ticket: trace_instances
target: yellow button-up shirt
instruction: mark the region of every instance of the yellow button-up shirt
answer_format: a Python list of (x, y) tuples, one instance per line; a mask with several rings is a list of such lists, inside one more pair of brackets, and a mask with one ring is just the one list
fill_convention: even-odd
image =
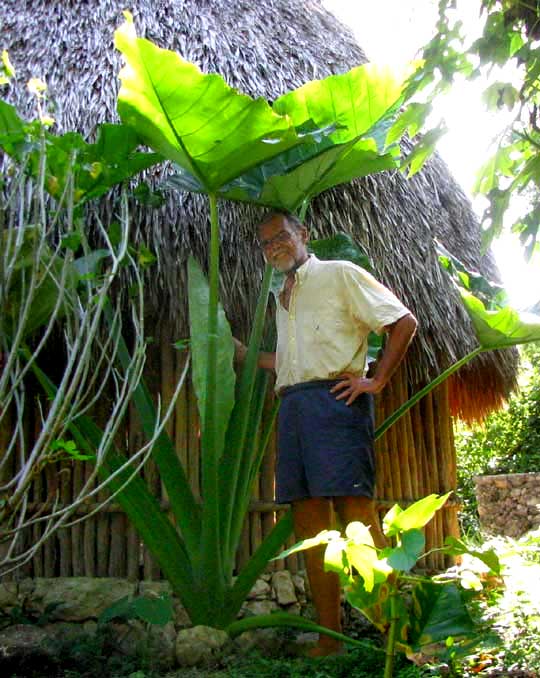
[(363, 269), (347, 261), (322, 261), (313, 255), (296, 271), (294, 284), (291, 290), (288, 312), (278, 301), (276, 318), (278, 339), (276, 354), (276, 391), (286, 386), (318, 379), (331, 379), (342, 373), (365, 374), (367, 367), (367, 339), (370, 331), (381, 332), (385, 326), (389, 325), (410, 312), (394, 294)]

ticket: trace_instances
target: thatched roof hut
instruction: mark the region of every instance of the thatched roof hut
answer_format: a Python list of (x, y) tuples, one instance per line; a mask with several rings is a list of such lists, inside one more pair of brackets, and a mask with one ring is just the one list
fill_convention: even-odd
[[(384, 172), (323, 194), (312, 205), (307, 221), (316, 238), (347, 230), (369, 254), (378, 277), (401, 297), (419, 318), (419, 330), (405, 365), (379, 404), (380, 417), (476, 345), (470, 323), (450, 280), (438, 265), (433, 238), (437, 238), (469, 267), (495, 278), (496, 272), (491, 255), (480, 257), (480, 229), (470, 204), (440, 158), (434, 157), (423, 171), (409, 181), (397, 172)], [(168, 3), (133, 0), (129, 5), (139, 34), (199, 65), (204, 72), (218, 72), (234, 87), (270, 100), (310, 79), (344, 71), (367, 60), (351, 33), (315, 0), (266, 0), (257, 4), (246, 0), (172, 0)], [(118, 119), (115, 109), (121, 56), (113, 48), (113, 32), (120, 23), (126, 3), (110, 0), (56, 2), (52, 0), (0, 0), (1, 48), (7, 48), (21, 82), (33, 76), (45, 78), (56, 107), (55, 116), (59, 131), (75, 129), (90, 136), (97, 123)], [(450, 412), (473, 420), (499, 405), (515, 386), (516, 352), (507, 351), (482, 355), (406, 417), (381, 444), (379, 496), (387, 500), (408, 498), (455, 487), (455, 467)], [(157, 270), (148, 281), (156, 324), (160, 328), (162, 352), (153, 368), (167, 376), (165, 364), (178, 358), (164, 356), (171, 339), (185, 333), (184, 263), (190, 251), (205, 262), (209, 225), (202, 198), (176, 193), (159, 211), (140, 208), (135, 216), (139, 236), (158, 256)], [(241, 335), (248, 327), (263, 263), (253, 244), (258, 210), (236, 205), (222, 205), (222, 296), (236, 332)], [(181, 434), (178, 420), (175, 424), (178, 445), (188, 445), (189, 427)], [(437, 529), (441, 532), (456, 531), (453, 516)], [(21, 99), (14, 101), (22, 113), (30, 115), (30, 103)], [(261, 481), (261, 499), (271, 500), (268, 481)], [(395, 479), (395, 453), (405, 476)], [(165, 394), (171, 390), (165, 379), (160, 387)]]

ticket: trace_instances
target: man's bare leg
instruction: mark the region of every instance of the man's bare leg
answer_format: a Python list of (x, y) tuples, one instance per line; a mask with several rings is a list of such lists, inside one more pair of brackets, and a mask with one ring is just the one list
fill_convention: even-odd
[(388, 545), (381, 528), (374, 501), (370, 498), (359, 496), (346, 496), (333, 498), (334, 508), (344, 529), (349, 522), (358, 521), (370, 526), (370, 530), (376, 547), (382, 549)]
[[(314, 605), (318, 615), (318, 623), (335, 631), (341, 632), (341, 607), (340, 603), (341, 589), (338, 576), (334, 573), (324, 573), (324, 555), (325, 545), (308, 549), (303, 552)], [(331, 529), (333, 525), (333, 517), (332, 500), (325, 498), (310, 498), (293, 502), (292, 507), (295, 535), (298, 540), (314, 536), (325, 529)], [(318, 644), (310, 652), (311, 656), (323, 656), (337, 653), (341, 648), (341, 642), (320, 633)]]

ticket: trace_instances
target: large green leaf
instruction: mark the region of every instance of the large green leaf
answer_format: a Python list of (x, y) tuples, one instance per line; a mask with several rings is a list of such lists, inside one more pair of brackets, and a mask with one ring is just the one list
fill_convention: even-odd
[(477, 339), (482, 350), (491, 350), (509, 347), (540, 340), (540, 316), (518, 311), (507, 305), (507, 299), (505, 291), (499, 284), (489, 281), (478, 272), (469, 270), (458, 259), (453, 256), (438, 242), (439, 261), (444, 269), (450, 274), (459, 291), (461, 298), (474, 327)]
[(506, 307), (496, 311), (486, 310), (484, 304), (471, 293), (460, 287), (461, 298), (471, 319), (479, 342), (484, 350), (490, 350), (508, 347), (540, 340), (540, 317), (532, 314), (520, 312), (510, 307)]
[(334, 143), (342, 144), (365, 136), (374, 138), (378, 152), (384, 153), (387, 131), (400, 105), (403, 86), (402, 79), (396, 77), (395, 71), (386, 66), (368, 63), (355, 68), (344, 74), (330, 76), (322, 80), (313, 80), (296, 89), (281, 96), (273, 103), (273, 109), (279, 114), (289, 116), (296, 127), (301, 127), (309, 123), (318, 128), (326, 128), (332, 125), (337, 126), (331, 137)]
[(399, 153), (398, 145), (386, 149), (386, 136), (402, 100), (403, 82), (390, 69), (372, 64), (365, 64), (346, 73), (312, 81), (280, 97), (272, 104), (275, 111), (292, 119), (297, 129), (313, 128), (317, 130), (326, 130), (327, 134), (321, 135), (316, 145), (306, 145), (283, 154), (276, 160), (253, 169), (222, 189), (219, 193), (228, 199), (252, 202), (272, 207), (296, 211), (303, 202), (312, 198), (327, 189), (357, 177), (396, 167), (396, 159)]
[(220, 196), (232, 200), (257, 203), (264, 206), (296, 212), (304, 201), (309, 200), (325, 190), (337, 185), (368, 174), (397, 167), (393, 153), (379, 154), (376, 143), (373, 139), (363, 139), (327, 147), (321, 143), (317, 153), (313, 152), (312, 157), (305, 159), (302, 163), (296, 164), (284, 174), (267, 175), (272, 168), (264, 166), (257, 168), (220, 190)]
[(191, 256), (188, 262), (188, 291), (192, 358), (193, 362), (193, 381), (198, 403), (202, 428), (207, 427), (206, 414), (207, 398), (215, 397), (217, 405), (215, 409), (215, 421), (211, 423), (215, 433), (218, 447), (212, 452), (219, 459), (223, 450), (226, 429), (234, 403), (235, 377), (233, 366), (234, 349), (231, 330), (222, 307), (218, 311), (217, 369), (216, 394), (207, 394), (208, 318), (209, 294), (208, 283), (199, 265)]
[(219, 75), (201, 73), (199, 69), (173, 52), (161, 49), (146, 40), (137, 38), (130, 15), (115, 35), (116, 44), (128, 63), (120, 74), (122, 85), (119, 96), (118, 109), (123, 121), (133, 126), (148, 144), (178, 165), (178, 173), (166, 183), (180, 190), (217, 193), (222, 198), (256, 203), (282, 209), (296, 210), (300, 204), (328, 188), (366, 174), (395, 167), (399, 146), (385, 148), (387, 133), (403, 100), (403, 81), (388, 69), (369, 64), (358, 67), (345, 74), (314, 81), (277, 99), (272, 107), (262, 99), (255, 100), (230, 88)]
[(423, 582), (415, 587), (412, 593), (410, 643), (415, 651), (421, 651), (423, 646), (444, 641), (449, 637), (457, 638), (470, 635), (475, 633), (475, 626), (467, 609), (464, 598), (464, 593), (454, 583), (441, 585), (428, 582)]
[(115, 44), (127, 62), (120, 74), (122, 84), (118, 101), (118, 109), (122, 120), (133, 127), (150, 146), (178, 164), (198, 180), (205, 190), (212, 192), (251, 168), (304, 141), (287, 117), (277, 114), (263, 98), (254, 99), (229, 87), (219, 75), (202, 73), (195, 65), (184, 60), (177, 53), (159, 48), (148, 40), (138, 38), (131, 17), (126, 14), (127, 20), (115, 33)]

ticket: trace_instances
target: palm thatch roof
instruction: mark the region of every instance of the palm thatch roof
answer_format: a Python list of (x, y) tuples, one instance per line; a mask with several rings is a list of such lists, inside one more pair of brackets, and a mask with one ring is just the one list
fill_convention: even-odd
[[(58, 131), (76, 129), (90, 137), (97, 123), (118, 119), (115, 108), (121, 59), (113, 46), (113, 34), (126, 7), (132, 11), (138, 34), (198, 64), (204, 72), (219, 72), (231, 86), (271, 100), (306, 81), (345, 71), (367, 59), (350, 32), (316, 0), (266, 0), (256, 3), (249, 0), (172, 0), (168, 2), (101, 0), (68, 1), (42, 0), (0, 0), (2, 47), (8, 49), (21, 83), (33, 76), (45, 78), (55, 105)], [(467, 265), (494, 279), (498, 276), (491, 255), (480, 257), (480, 229), (470, 203), (440, 158), (435, 156), (421, 173), (408, 180), (396, 171), (380, 173), (321, 195), (314, 203), (307, 220), (316, 238), (340, 231), (349, 231), (370, 256), (378, 277), (402, 298), (419, 318), (420, 329), (409, 354), (408, 369), (413, 389), (433, 377), (475, 346), (471, 325), (449, 280), (438, 264), (433, 241), (435, 237)], [(159, 210), (136, 207), (137, 238), (145, 241), (158, 255), (158, 263), (148, 282), (155, 309), (176, 319), (180, 330), (185, 320), (184, 262), (191, 251), (205, 262), (209, 228), (204, 198), (177, 193)], [(254, 244), (254, 227), (261, 213), (256, 208), (222, 204), (222, 296), (236, 332), (242, 333), (249, 323), (263, 262)], [(452, 380), (453, 412), (469, 419), (480, 417), (501, 403), (515, 386), (516, 351), (483, 354)], [(21, 87), (9, 94), (23, 114), (31, 115), (31, 105)]]

